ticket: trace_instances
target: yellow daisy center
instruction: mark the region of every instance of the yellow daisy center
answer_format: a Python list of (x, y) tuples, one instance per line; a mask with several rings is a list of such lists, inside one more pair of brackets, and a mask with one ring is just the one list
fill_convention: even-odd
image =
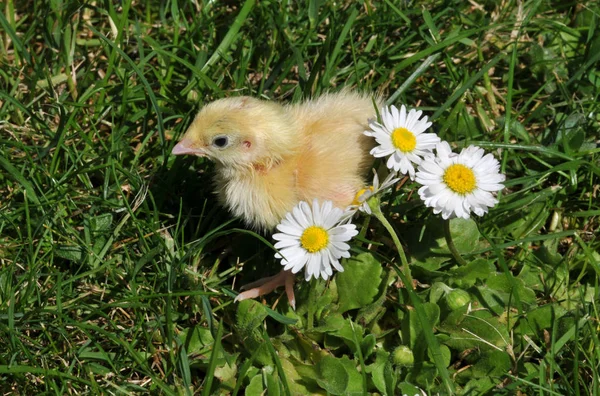
[(363, 202), (360, 201), (360, 197), (367, 191), (373, 192), (374, 191), (374, 187), (373, 186), (370, 186), (363, 188), (357, 192), (355, 196), (353, 201), (352, 201), (351, 205), (359, 205)]
[(399, 127), (394, 130), (391, 135), (391, 139), (394, 147), (398, 149), (404, 153), (411, 152), (415, 149), (417, 143), (415, 135), (407, 129), (403, 127)]
[(461, 164), (454, 164), (447, 168), (443, 176), (443, 180), (450, 189), (458, 194), (465, 195), (472, 192), (476, 187), (476, 178), (474, 172), (469, 168)]
[(311, 253), (315, 253), (325, 248), (328, 244), (329, 240), (329, 236), (326, 230), (319, 226), (311, 226), (306, 228), (300, 238), (300, 240), (302, 247)]

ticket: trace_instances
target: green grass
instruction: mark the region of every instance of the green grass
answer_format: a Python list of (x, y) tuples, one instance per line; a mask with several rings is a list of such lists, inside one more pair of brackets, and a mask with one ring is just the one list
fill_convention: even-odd
[[(0, 392), (21, 394), (64, 393), (256, 394), (364, 394), (415, 394), (417, 386), (430, 394), (477, 394), (600, 395), (599, 284), (600, 140), (600, 8), (597, 2), (506, 1), (462, 2), (437, 1), (295, 2), (133, 1), (78, 2), (69, 0), (21, 1), (6, 0), (0, 13)], [(498, 206), (483, 218), (451, 222), (454, 240), (469, 265), (458, 267), (446, 247), (439, 219), (419, 202), (416, 183), (406, 182), (383, 206), (408, 254), (422, 307), (417, 311), (392, 268), (399, 262), (393, 244), (377, 220), (360, 220), (361, 236), (352, 243), (353, 257), (332, 282), (297, 282), (298, 311), (291, 310), (282, 291), (255, 302), (232, 303), (240, 285), (279, 271), (266, 235), (252, 233), (216, 205), (211, 189), (211, 164), (198, 159), (173, 157), (168, 154), (201, 105), (217, 98), (243, 94), (290, 102), (344, 87), (380, 93), (392, 103), (419, 107), (434, 120), (434, 131), (458, 148), (475, 143), (496, 154), (508, 179)], [(464, 295), (472, 305), (455, 308), (451, 300)], [(400, 346), (410, 348), (415, 362), (407, 364)]]

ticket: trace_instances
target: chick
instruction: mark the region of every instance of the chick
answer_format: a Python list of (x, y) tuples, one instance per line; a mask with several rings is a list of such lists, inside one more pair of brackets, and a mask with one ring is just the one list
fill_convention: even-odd
[[(333, 201), (334, 205), (343, 209), (353, 201), (356, 194), (364, 185), (364, 177), (373, 160), (369, 153), (374, 141), (362, 134), (368, 126), (368, 120), (376, 115), (372, 100), (368, 97), (351, 91), (323, 95), (317, 99), (297, 104), (283, 105), (246, 96), (221, 99), (206, 105), (197, 115), (182, 139), (171, 152), (175, 155), (189, 154), (208, 158), (216, 163), (215, 183), (218, 200), (236, 216), (242, 219), (250, 227), (263, 231), (272, 230), (291, 209), (302, 200), (311, 202), (314, 198)], [(294, 305), (293, 274), (283, 271), (277, 275), (248, 286), (259, 286), (240, 294), (237, 299), (253, 298), (271, 291), (278, 286), (285, 285), (290, 304)]]

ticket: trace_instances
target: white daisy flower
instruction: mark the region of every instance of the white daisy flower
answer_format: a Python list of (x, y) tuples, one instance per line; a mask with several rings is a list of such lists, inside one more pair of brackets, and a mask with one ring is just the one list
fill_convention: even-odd
[(290, 270), (295, 274), (305, 267), (305, 279), (318, 278), (328, 279), (333, 273), (332, 267), (341, 272), (345, 271), (338, 259), (351, 257), (349, 251), (350, 247), (346, 242), (359, 233), (354, 224), (339, 225), (344, 213), (341, 209), (333, 207), (332, 201), (325, 201), (321, 207), (315, 198), (311, 207), (308, 203), (302, 201), (285, 217), (277, 227), (281, 233), (274, 234), (273, 238), (278, 241), (274, 246), (280, 251), (274, 257), (280, 258), (285, 270)]
[(413, 181), (415, 176), (414, 164), (420, 164), (423, 157), (431, 152), (440, 139), (435, 133), (422, 133), (431, 126), (426, 115), (421, 120), (422, 111), (410, 110), (407, 115), (407, 108), (403, 104), (399, 110), (393, 105), (382, 109), (381, 114), (382, 125), (374, 120), (369, 123), (371, 130), (363, 132), (366, 136), (374, 137), (379, 145), (372, 149), (370, 153), (376, 158), (389, 156), (387, 163), (387, 167), (403, 174), (408, 174)]
[(491, 153), (485, 154), (484, 150), (476, 146), (470, 146), (464, 149), (458, 154), (452, 152), (448, 143), (444, 141), (436, 146), (436, 155), (427, 156), (419, 165), (415, 180), (423, 186), (417, 191), (426, 206), (434, 208), (435, 215), (441, 212), (444, 219), (459, 217), (467, 219), (472, 211), (479, 216), (483, 215), (499, 201), (492, 194), (504, 188), (505, 175), (499, 173), (500, 165)]
[(359, 211), (371, 215), (372, 211), (367, 201), (372, 196), (382, 193), (400, 180), (400, 178), (396, 178), (397, 174), (394, 172), (389, 173), (380, 186), (378, 176), (374, 168), (373, 170), (374, 176), (372, 185), (362, 189), (357, 192), (353, 201), (345, 210), (344, 219), (350, 219)]

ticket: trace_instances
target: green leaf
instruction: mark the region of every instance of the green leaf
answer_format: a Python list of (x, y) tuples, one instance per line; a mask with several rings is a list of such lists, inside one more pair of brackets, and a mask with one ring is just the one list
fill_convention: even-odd
[[(361, 343), (363, 339), (363, 327), (355, 323), (349, 318), (344, 318), (340, 313), (334, 314), (328, 316), (323, 324), (315, 328), (314, 331), (322, 333), (327, 333), (328, 335), (336, 337), (342, 340), (348, 347), (351, 351), (355, 352), (357, 347), (355, 340)], [(329, 338), (325, 339), (329, 342)], [(331, 345), (327, 346), (331, 348)]]
[[(497, 273), (490, 276), (484, 285), (476, 287), (480, 293), (482, 300), (488, 307), (498, 314), (501, 314), (509, 304), (514, 307), (514, 295), (513, 284), (515, 285), (521, 302), (528, 305), (533, 305), (536, 303), (535, 292), (530, 288), (526, 286), (520, 278), (515, 278), (511, 273), (510, 275)], [(509, 276), (513, 279), (508, 280), (507, 276)]]
[(60, 257), (72, 261), (77, 262), (82, 259), (84, 253), (84, 249), (80, 246), (55, 245), (53, 249), (55, 254)]
[[(410, 253), (413, 259), (413, 264), (428, 271), (434, 271), (440, 268), (440, 265), (448, 260), (450, 256), (450, 250), (448, 249), (443, 229), (443, 224), (444, 220), (439, 216), (435, 216), (430, 218), (424, 226), (414, 227), (408, 227), (403, 234), (411, 248)], [(475, 222), (471, 219), (454, 219), (450, 221), (450, 230), (456, 248), (462, 253), (469, 253), (484, 246)]]
[(473, 378), (468, 381), (463, 390), (465, 394), (485, 394), (495, 388), (496, 384), (492, 378), (488, 377), (484, 377), (480, 378)]
[[(460, 253), (467, 253), (473, 251), (477, 248), (477, 242), (480, 238), (480, 234), (477, 225), (473, 219), (458, 218), (450, 220), (450, 230), (454, 244)], [(447, 249), (447, 245), (445, 240), (439, 245)]]
[[(415, 354), (416, 358), (425, 352), (425, 344), (422, 329), (415, 310), (409, 310), (402, 321), (401, 326), (401, 331), (403, 343), (409, 346)], [(434, 328), (439, 321), (440, 315), (440, 309), (438, 305), (433, 303), (423, 303), (423, 307), (428, 320)]]
[(387, 395), (395, 395), (396, 386), (400, 372), (400, 368), (394, 369), (392, 365), (389, 361), (384, 368), (384, 372), (385, 388)]
[(355, 395), (364, 394), (363, 389), (363, 384), (362, 377), (357, 366), (356, 362), (344, 356), (341, 359), (342, 364), (347, 372), (349, 376), (347, 377), (349, 378), (348, 385), (345, 391), (345, 394), (350, 395)]
[(272, 367), (264, 367), (262, 371), (263, 371), (263, 380), (266, 385), (267, 391), (269, 396), (279, 396), (281, 393), (281, 388), (279, 378), (273, 371), (274, 371)]
[(537, 202), (521, 208), (510, 214), (500, 221), (498, 225), (504, 228), (505, 232), (509, 233), (516, 239), (523, 238), (531, 234), (535, 233), (542, 228), (551, 212), (547, 208), (547, 202)]
[(239, 330), (243, 332), (242, 336), (261, 325), (263, 321), (268, 315), (263, 305), (256, 301), (251, 299), (240, 301), (237, 308), (236, 325)]
[(585, 129), (583, 128), (587, 121), (585, 115), (575, 112), (568, 116), (559, 130), (557, 135), (556, 142), (557, 145), (562, 145), (567, 153), (574, 151), (578, 151), (581, 147), (585, 139)]
[(543, 329), (551, 329), (557, 321), (567, 313), (566, 309), (557, 304), (546, 304), (546, 305), (539, 307), (528, 312), (526, 316), (520, 319), (517, 328), (520, 333), (523, 334), (535, 335), (541, 337)]
[(90, 231), (93, 232), (105, 232), (110, 230), (113, 219), (113, 215), (110, 213), (107, 213), (96, 216), (89, 217)]
[(303, 364), (299, 362), (296, 362), (290, 359), (281, 358), (281, 364), (290, 388), (291, 395), (302, 395), (315, 394), (318, 389), (316, 379), (318, 375), (316, 371), (316, 366)]
[(385, 372), (386, 366), (389, 366), (388, 370), (392, 370), (391, 363), (389, 360), (389, 353), (382, 349), (378, 349), (376, 352), (375, 362), (367, 366), (366, 367), (366, 372), (371, 375), (373, 383), (377, 389), (381, 394), (386, 394), (386, 389)]
[(411, 384), (406, 382), (403, 382), (398, 384), (399, 392), (400, 394), (410, 396), (416, 395), (420, 395), (422, 394), (421, 390), (417, 387)]
[(238, 366), (234, 363), (234, 359), (231, 366), (225, 361), (223, 361), (223, 364), (216, 367), (214, 372), (214, 376), (219, 379), (222, 387), (233, 389), (234, 388), (238, 370)]
[[(451, 352), (449, 348), (445, 345), (441, 344), (443, 345), (440, 345), (440, 350), (435, 352), (441, 354), (442, 358), (443, 361), (446, 367), (450, 365), (451, 359)], [(428, 356), (430, 361), (433, 361), (432, 351), (428, 348)]]
[(185, 328), (178, 336), (180, 340), (185, 347), (189, 355), (196, 354), (203, 352), (210, 348), (214, 342), (213, 336), (208, 328), (200, 326), (195, 326), (190, 328)]
[(328, 392), (334, 395), (342, 395), (347, 389), (350, 377), (340, 359), (328, 356), (326, 356), (318, 363), (318, 370), (320, 377), (316, 380), (320, 386)]
[(362, 394), (362, 378), (357, 368), (356, 363), (345, 356), (339, 359), (330, 356), (326, 356), (321, 360), (317, 366), (317, 370), (320, 374), (317, 383), (328, 392), (334, 395)]
[(488, 351), (478, 352), (475, 351), (464, 358), (470, 365), (467, 369), (460, 372), (457, 376), (470, 379), (471, 378), (499, 377), (505, 375), (511, 369), (511, 360), (509, 354), (502, 350), (493, 349)]
[(361, 343), (361, 351), (364, 359), (366, 360), (371, 354), (374, 350), (377, 340), (376, 342), (376, 337), (372, 334), (368, 334), (368, 335), (364, 337)]
[(246, 387), (245, 391), (245, 395), (250, 396), (262, 396), (264, 389), (262, 377), (262, 373), (261, 375), (260, 373), (256, 375), (250, 380), (250, 384)]
[(235, 327), (237, 335), (240, 339), (243, 346), (249, 354), (253, 354), (258, 349), (259, 351), (256, 356), (256, 362), (262, 365), (269, 365), (273, 363), (271, 355), (266, 344), (263, 339), (262, 334), (258, 328), (263, 322), (268, 315), (263, 305), (254, 300), (244, 300), (239, 303), (237, 308), (236, 325)]
[(467, 312), (467, 306), (452, 312), (448, 316), (440, 326), (438, 330), (450, 336), (443, 343), (458, 352), (462, 352), (471, 348), (483, 349), (487, 350), (495, 347), (503, 349), (506, 347), (509, 337), (506, 323), (502, 323), (499, 317), (495, 316), (490, 312), (486, 310), (482, 310)]
[(342, 313), (352, 309), (361, 308), (373, 303), (377, 298), (382, 280), (382, 265), (369, 253), (362, 253), (356, 257), (346, 260), (344, 266), (344, 272), (341, 272), (336, 275), (336, 281), (339, 297), (339, 308), (338, 312)]
[(465, 266), (456, 268), (448, 272), (450, 276), (449, 283), (460, 288), (466, 289), (475, 285), (477, 281), (485, 281), (491, 274), (495, 272), (495, 265), (490, 261), (483, 259), (476, 259)]

